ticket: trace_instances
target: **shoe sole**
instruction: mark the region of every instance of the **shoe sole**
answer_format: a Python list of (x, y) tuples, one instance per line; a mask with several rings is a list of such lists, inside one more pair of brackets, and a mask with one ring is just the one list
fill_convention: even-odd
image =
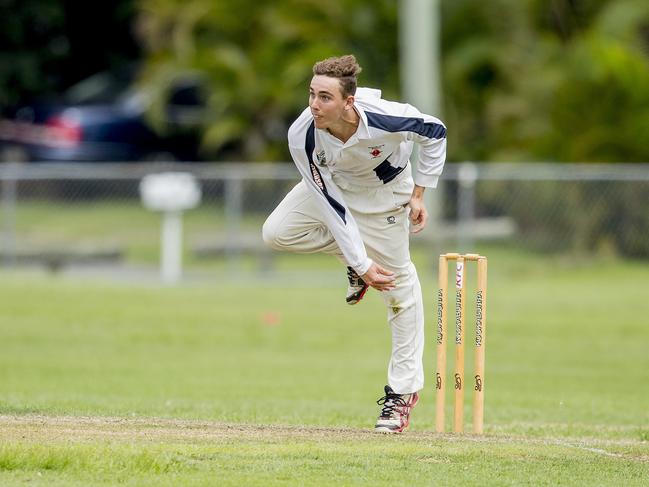
[(385, 427), (375, 427), (374, 431), (378, 433), (387, 434), (391, 434), (400, 433), (404, 430), (402, 428), (400, 429), (392, 429)]
[(361, 301), (366, 293), (369, 287), (367, 284), (360, 292), (346, 299), (347, 304), (352, 305), (354, 305)]

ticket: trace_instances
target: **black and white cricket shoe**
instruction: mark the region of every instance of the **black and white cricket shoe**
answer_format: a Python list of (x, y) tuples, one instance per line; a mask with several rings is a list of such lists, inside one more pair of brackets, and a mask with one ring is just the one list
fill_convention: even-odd
[(385, 433), (401, 433), (408, 427), (410, 414), (415, 405), (417, 404), (419, 397), (417, 392), (409, 394), (399, 394), (395, 393), (390, 386), (386, 385), (384, 389), (385, 395), (377, 401), (378, 405), (383, 406), (380, 414), (375, 425), (375, 431)]
[(347, 267), (347, 275), (349, 284), (347, 289), (346, 302), (350, 305), (354, 305), (358, 303), (364, 296), (369, 286), (365, 282), (351, 267)]

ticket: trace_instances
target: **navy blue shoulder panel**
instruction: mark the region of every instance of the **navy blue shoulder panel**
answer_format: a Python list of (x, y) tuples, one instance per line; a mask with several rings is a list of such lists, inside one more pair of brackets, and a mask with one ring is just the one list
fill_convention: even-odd
[(368, 125), (389, 132), (394, 132), (409, 131), (433, 139), (442, 139), (446, 137), (446, 129), (443, 125), (431, 122), (426, 124), (423, 119), (419, 118), (394, 116), (381, 114), (370, 112), (365, 112), (368, 120)]
[(313, 153), (315, 146), (315, 127), (313, 121), (307, 130), (305, 141), (305, 150), (309, 163), (310, 171), (313, 179), (316, 185), (323, 193), (326, 199), (342, 220), (346, 224), (346, 212), (344, 206), (329, 195), (320, 172), (313, 160)]

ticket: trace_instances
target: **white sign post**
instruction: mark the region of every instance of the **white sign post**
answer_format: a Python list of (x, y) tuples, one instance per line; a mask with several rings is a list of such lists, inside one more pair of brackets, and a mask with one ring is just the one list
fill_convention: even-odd
[(140, 193), (143, 204), (149, 210), (163, 212), (163, 218), (161, 236), (161, 256), (160, 271), (163, 282), (170, 284), (176, 283), (180, 280), (182, 272), (182, 211), (196, 207), (201, 201), (201, 189), (195, 177), (191, 173), (171, 172), (146, 175), (140, 182)]

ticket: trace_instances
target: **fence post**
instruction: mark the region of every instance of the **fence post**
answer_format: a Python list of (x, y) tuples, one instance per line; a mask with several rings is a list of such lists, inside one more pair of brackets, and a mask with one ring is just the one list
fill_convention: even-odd
[(2, 208), (3, 218), (2, 229), (2, 258), (4, 266), (13, 266), (16, 262), (16, 243), (15, 224), (16, 202), (17, 197), (18, 163), (5, 163), (5, 171), (2, 171)]
[(164, 212), (163, 217), (160, 245), (161, 251), (161, 274), (163, 282), (170, 284), (175, 284), (179, 282), (182, 274), (182, 220), (180, 211), (172, 211), (170, 212)]
[(478, 170), (475, 163), (467, 162), (460, 165), (458, 173), (458, 199), (457, 203), (458, 213), (458, 246), (461, 252), (473, 252), (474, 240), (474, 235), (473, 222), (475, 218), (475, 186), (478, 176)]
[(236, 260), (236, 258), (239, 253), (238, 245), (240, 241), (240, 224), (242, 219), (243, 205), (242, 175), (237, 171), (233, 171), (230, 176), (225, 178), (225, 220), (226, 242), (225, 254), (228, 264), (233, 264)]

